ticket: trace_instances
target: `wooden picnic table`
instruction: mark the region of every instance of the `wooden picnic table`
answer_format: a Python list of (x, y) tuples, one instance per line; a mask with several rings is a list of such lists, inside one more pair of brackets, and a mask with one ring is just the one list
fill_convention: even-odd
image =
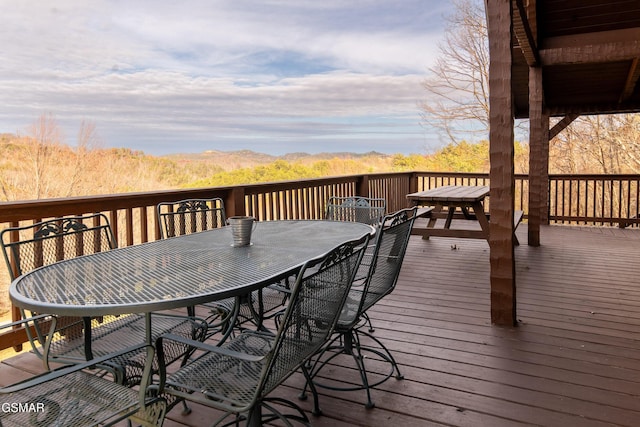
[[(465, 238), (489, 239), (489, 228), (490, 218), (484, 207), (485, 198), (489, 196), (489, 186), (443, 186), (428, 190), (409, 194), (406, 196), (408, 200), (419, 206), (432, 206), (433, 208), (428, 214), (428, 223), (426, 227), (414, 226), (412, 235), (421, 235), (425, 240), (431, 236)], [(478, 224), (480, 228), (450, 228), (454, 219), (472, 221)], [(523, 218), (523, 211), (514, 211), (514, 231)], [(445, 219), (444, 228), (436, 228), (437, 219)], [(514, 244), (519, 245), (518, 240), (514, 233)]]
[[(408, 194), (407, 198), (416, 205), (425, 206), (433, 206), (426, 228), (414, 227), (411, 234), (422, 235), (425, 240), (431, 236), (448, 237), (489, 239), (489, 219), (484, 210), (484, 200), (489, 194), (489, 186), (443, 186), (424, 191)], [(471, 229), (451, 228), (453, 219), (459, 219), (477, 222), (481, 229)], [(434, 228), (438, 219), (445, 219), (444, 228)]]

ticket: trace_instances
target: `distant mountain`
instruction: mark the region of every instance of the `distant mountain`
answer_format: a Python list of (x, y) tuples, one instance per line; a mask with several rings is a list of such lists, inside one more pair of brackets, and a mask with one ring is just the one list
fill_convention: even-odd
[(314, 161), (323, 160), (328, 160), (336, 158), (347, 159), (360, 159), (370, 157), (377, 157), (384, 158), (389, 156), (385, 154), (372, 151), (365, 153), (339, 152), (329, 152), (313, 154), (305, 153), (306, 152), (289, 153), (278, 157), (284, 160), (290, 161), (305, 160), (310, 160)]
[(235, 169), (251, 167), (271, 163), (279, 158), (268, 154), (254, 152), (250, 150), (227, 151), (209, 150), (201, 153), (180, 153), (161, 156), (179, 162), (186, 162), (212, 164), (223, 170), (227, 171)]
[(284, 155), (278, 156), (246, 150), (229, 151), (213, 150), (208, 150), (201, 153), (180, 153), (161, 156), (180, 162), (199, 162), (213, 164), (224, 170), (230, 170), (257, 166), (272, 163), (277, 160), (284, 160), (288, 162), (296, 162), (311, 163), (323, 160), (329, 160), (337, 158), (344, 159), (352, 159), (357, 160), (367, 158), (385, 159), (389, 157), (389, 155), (373, 151), (365, 153), (337, 152), (335, 153), (321, 153), (313, 154), (302, 152), (288, 153)]

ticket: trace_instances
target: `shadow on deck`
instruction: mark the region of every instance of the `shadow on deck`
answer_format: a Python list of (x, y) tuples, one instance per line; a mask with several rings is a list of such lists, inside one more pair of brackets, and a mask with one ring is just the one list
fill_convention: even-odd
[[(412, 237), (397, 289), (380, 303), (371, 314), (376, 334), (393, 350), (405, 377), (403, 381), (391, 379), (372, 392), (377, 408), (366, 410), (364, 392), (330, 392), (320, 389), (323, 416), (311, 419), (314, 426), (377, 426), (401, 425), (405, 427), (433, 425), (486, 426), (542, 425), (547, 426), (636, 426), (640, 421), (640, 300), (638, 251), (640, 231), (602, 228), (543, 227), (542, 246), (535, 248), (526, 246), (526, 223), (517, 228), (521, 246), (516, 247), (519, 327), (507, 328), (492, 326), (489, 320), (489, 252), (487, 242), (479, 240)], [(40, 363), (31, 353), (3, 361), (0, 365), (2, 383), (6, 384), (40, 369)], [(184, 417), (176, 407), (169, 415), (164, 426), (199, 426), (212, 424), (215, 412), (193, 404), (193, 413)], [(296, 397), (303, 382), (302, 376), (296, 373), (276, 393), (294, 400), (309, 410), (312, 402), (298, 402)], [(356, 382), (356, 371), (335, 365), (324, 374), (347, 382)]]

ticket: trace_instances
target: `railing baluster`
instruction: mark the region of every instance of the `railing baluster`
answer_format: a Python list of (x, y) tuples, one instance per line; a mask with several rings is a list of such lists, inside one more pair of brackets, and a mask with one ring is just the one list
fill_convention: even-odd
[(127, 246), (129, 246), (133, 245), (134, 241), (133, 232), (133, 209), (128, 207), (125, 211), (125, 219), (126, 223), (125, 230)]
[[(488, 173), (428, 172), (408, 172), (337, 177), (240, 186), (86, 197), (42, 201), (4, 202), (0, 208), (0, 221), (5, 225), (42, 216), (46, 219), (92, 212), (105, 212), (109, 216), (117, 241), (123, 246), (159, 239), (159, 228), (155, 219), (155, 206), (162, 201), (209, 197), (222, 197), (229, 215), (251, 214), (262, 220), (310, 218), (323, 218), (325, 201), (330, 197), (355, 195), (356, 188), (360, 187), (372, 197), (385, 197), (389, 212), (394, 211), (407, 206), (405, 194), (411, 191), (421, 191), (445, 185), (489, 185)], [(636, 175), (549, 175), (549, 222), (595, 225), (637, 224), (640, 211), (640, 177)], [(528, 176), (519, 174), (515, 176), (516, 182), (514, 198), (515, 208), (528, 214)], [(153, 227), (155, 231), (150, 233), (149, 226)]]

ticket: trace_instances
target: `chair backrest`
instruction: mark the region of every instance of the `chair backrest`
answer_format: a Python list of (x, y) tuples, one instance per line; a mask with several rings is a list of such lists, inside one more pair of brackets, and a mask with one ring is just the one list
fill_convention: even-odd
[(415, 220), (417, 207), (400, 210), (383, 218), (381, 229), (377, 233), (373, 252), (366, 254), (360, 269), (367, 269), (363, 285), (358, 287), (354, 286), (350, 292), (347, 305), (339, 320), (340, 326), (346, 326), (357, 322), (360, 316), (381, 299), (392, 291), (396, 285), (408, 244), (412, 227)]
[(158, 204), (157, 209), (158, 220), (163, 238), (179, 236), (221, 227), (225, 226), (226, 221), (226, 217), (223, 200), (219, 198), (212, 198), (210, 199), (189, 199), (172, 202), (165, 202)]
[[(52, 264), (59, 261), (110, 250), (116, 247), (114, 236), (107, 217), (98, 213), (81, 216), (65, 217), (44, 221), (21, 227), (10, 227), (0, 232), (0, 240), (4, 257), (12, 280), (39, 267)], [(83, 339), (85, 328), (89, 319), (64, 316), (59, 316), (55, 318), (41, 319), (33, 322), (35, 337), (29, 328), (24, 329), (35, 353), (44, 360), (47, 367), (49, 357), (56, 358), (57, 350), (53, 349), (60, 341), (52, 342), (50, 334), (55, 330), (69, 339)], [(33, 317), (35, 313), (23, 310), (23, 318)], [(84, 350), (88, 356), (92, 353), (89, 345)], [(37, 347), (37, 343), (43, 346), (42, 350)]]
[(66, 217), (44, 221), (25, 226), (6, 228), (0, 235), (2, 249), (12, 280), (19, 276), (39, 267), (55, 263), (62, 260), (74, 258), (83, 255), (111, 250), (116, 247), (114, 236), (107, 217), (102, 214), (90, 214), (82, 216)]
[(386, 200), (383, 198), (371, 198), (358, 196), (346, 197), (339, 197), (333, 196), (327, 202), (325, 218), (330, 220), (358, 222), (376, 226), (379, 225), (382, 218), (385, 214), (386, 208)]
[(275, 340), (258, 393), (263, 396), (267, 394), (319, 350), (331, 334), (339, 316), (363, 255), (369, 236), (342, 244), (324, 256), (308, 262), (301, 270), (293, 287), (288, 306), (276, 334)]

